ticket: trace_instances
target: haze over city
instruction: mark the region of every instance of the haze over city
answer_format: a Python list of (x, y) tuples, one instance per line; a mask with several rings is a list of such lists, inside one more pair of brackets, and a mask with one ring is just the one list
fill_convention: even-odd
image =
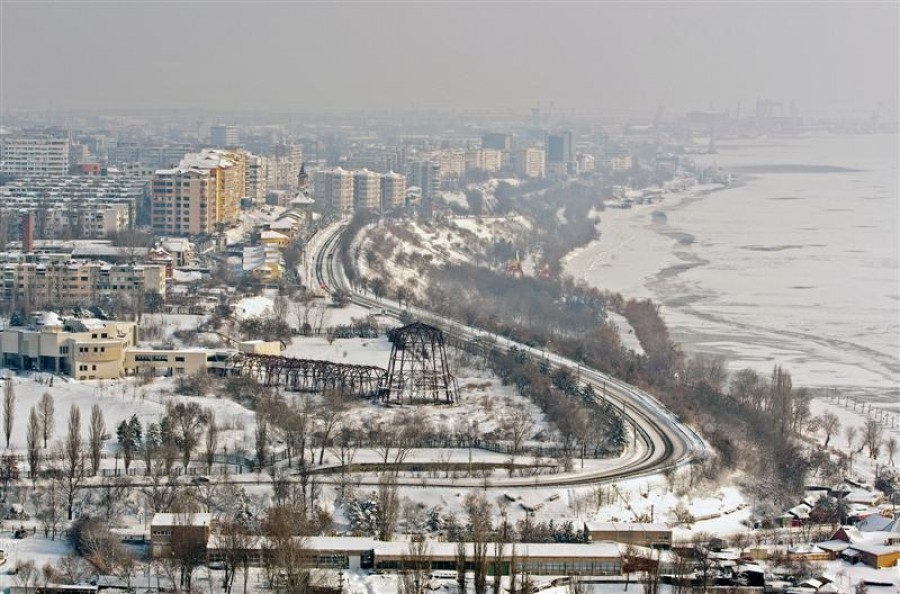
[(675, 112), (693, 109), (737, 110), (739, 102), (747, 109), (760, 97), (776, 97), (814, 115), (857, 115), (880, 106), (892, 114), (898, 108), (898, 6), (897, 2), (771, 3), (642, 2), (552, 3), (508, 2), (479, 3), (355, 2), (6, 2), (0, 4), (0, 62), (2, 111), (32, 110), (177, 108), (297, 112), (418, 108), (452, 110), (518, 110), (552, 102), (559, 111), (586, 114), (648, 114), (662, 105)]
[(0, 1), (0, 593), (11, 594), (900, 594), (900, 90), (900, 2), (210, 1)]

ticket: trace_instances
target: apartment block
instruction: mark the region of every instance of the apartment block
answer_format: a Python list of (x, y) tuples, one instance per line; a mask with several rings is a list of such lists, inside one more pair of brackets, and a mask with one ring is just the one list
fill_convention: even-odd
[(525, 177), (534, 178), (543, 178), (546, 174), (545, 152), (538, 148), (528, 148), (512, 153), (512, 165), (517, 174)]
[(240, 214), (240, 201), (246, 190), (247, 152), (208, 149), (200, 152), (185, 155), (177, 168), (158, 170), (154, 176), (151, 187), (151, 225), (156, 233), (171, 235), (187, 235), (210, 234), (220, 228), (236, 224)]
[(231, 148), (239, 146), (240, 142), (240, 129), (234, 125), (214, 125), (210, 127), (209, 141), (212, 146), (223, 148)]
[(407, 181), (406, 176), (390, 171), (382, 177), (381, 184), (381, 208), (383, 212), (389, 211), (396, 208), (405, 206)]
[(70, 142), (68, 135), (51, 135), (20, 136), (4, 137), (0, 142), (0, 173), (13, 177), (32, 177), (63, 176), (68, 175)]
[(380, 210), (381, 202), (381, 193), (382, 175), (365, 169), (353, 172), (354, 208), (359, 209), (363, 208), (374, 210)]
[(94, 304), (101, 298), (142, 298), (148, 293), (157, 293), (165, 298), (166, 292), (166, 270), (164, 266), (133, 264), (111, 264), (93, 261), (75, 261), (66, 256), (41, 255), (41, 260), (25, 261), (23, 253), (0, 253), (2, 265), (2, 283), (0, 287), (0, 300), (28, 305), (51, 304)]
[(273, 145), (267, 155), (266, 182), (269, 190), (298, 190), (300, 172), (303, 161), (303, 147), (299, 144), (283, 142)]
[(314, 177), (314, 196), (316, 201), (334, 211), (345, 213), (352, 212), (354, 203), (353, 178), (351, 172), (338, 168), (316, 171)]
[(417, 160), (409, 163), (409, 170), (408, 181), (411, 186), (415, 186), (420, 188), (424, 199), (433, 199), (439, 194), (440, 188), (440, 167), (436, 162), (429, 160)]

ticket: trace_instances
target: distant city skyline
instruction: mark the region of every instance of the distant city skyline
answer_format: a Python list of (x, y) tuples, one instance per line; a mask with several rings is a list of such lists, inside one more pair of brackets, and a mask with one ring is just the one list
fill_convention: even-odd
[(758, 97), (791, 103), (808, 115), (862, 115), (880, 106), (883, 112), (897, 114), (900, 64), (898, 38), (899, 3), (592, 3), (325, 3), (20, 2), (5, 0), (0, 6), (0, 112), (147, 109), (204, 109), (215, 111), (327, 112), (396, 109), (526, 111), (531, 107), (586, 114), (651, 114), (662, 104), (671, 114), (698, 109), (751, 113)]

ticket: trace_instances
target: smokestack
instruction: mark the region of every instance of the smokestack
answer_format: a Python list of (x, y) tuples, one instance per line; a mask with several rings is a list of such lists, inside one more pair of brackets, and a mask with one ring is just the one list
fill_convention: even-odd
[(29, 213), (22, 216), (21, 222), (22, 252), (32, 252), (34, 249), (34, 217), (33, 213)]

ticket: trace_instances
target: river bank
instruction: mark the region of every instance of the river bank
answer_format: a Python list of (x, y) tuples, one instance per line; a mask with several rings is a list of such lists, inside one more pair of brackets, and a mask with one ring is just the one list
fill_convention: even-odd
[(900, 256), (896, 136), (865, 136), (770, 139), (754, 142), (719, 143), (720, 154), (697, 158), (742, 173), (742, 183), (716, 191), (717, 187), (697, 187), (680, 194), (667, 194), (662, 203), (607, 210), (601, 214), (600, 239), (570, 254), (565, 261), (565, 272), (594, 286), (622, 293), (625, 297), (650, 298), (659, 303), (674, 338), (690, 353), (701, 352), (724, 355), (731, 369), (750, 367), (767, 374), (777, 362), (791, 370), (796, 385), (835, 388), (899, 409), (900, 383)]

